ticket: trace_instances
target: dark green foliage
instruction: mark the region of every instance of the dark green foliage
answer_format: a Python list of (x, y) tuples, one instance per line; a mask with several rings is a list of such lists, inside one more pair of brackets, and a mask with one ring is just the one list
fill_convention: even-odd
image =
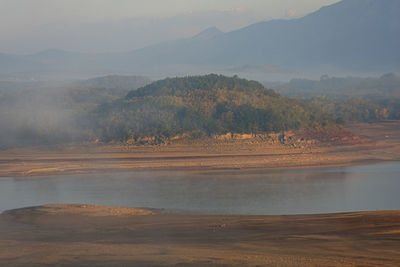
[(323, 111), (332, 114), (336, 115), (338, 123), (342, 123), (345, 121), (352, 122), (356, 121), (361, 122), (372, 122), (388, 120), (400, 120), (400, 98), (392, 97), (393, 98), (385, 97), (368, 97), (353, 96), (349, 97), (332, 98), (314, 97), (303, 100), (320, 107)]
[(281, 94), (292, 97), (304, 97), (327, 96), (331, 98), (333, 97), (346, 96), (360, 96), (372, 98), (373, 97), (400, 97), (400, 76), (392, 73), (389, 73), (377, 78), (345, 77), (329, 77), (326, 75), (321, 76), (320, 80), (318, 81), (303, 79), (294, 79), (285, 84), (276, 84), (272, 86), (275, 89)]
[(152, 96), (183, 96), (189, 94), (193, 91), (200, 89), (204, 91), (209, 91), (223, 88), (232, 91), (232, 90), (243, 91), (258, 91), (271, 96), (278, 96), (273, 90), (265, 89), (263, 85), (258, 82), (241, 79), (236, 76), (232, 78), (220, 75), (210, 74), (211, 75), (199, 76), (194, 76), (179, 78), (169, 78), (155, 82), (131, 92), (126, 97), (127, 99), (135, 97)]
[(266, 89), (258, 82), (232, 77), (210, 74), (211, 75), (179, 78), (167, 78), (130, 92), (125, 98), (109, 104), (100, 105), (94, 112), (97, 127), (101, 133), (103, 140), (125, 140), (131, 138), (158, 136), (169, 138), (179, 134), (190, 133), (192, 137), (200, 137), (204, 135), (221, 134), (229, 132), (244, 133), (278, 132), (283, 130), (329, 124), (334, 122), (335, 118), (328, 116), (310, 104), (304, 104), (299, 101), (278, 95), (272, 90)]
[(277, 91), (289, 97), (295, 97), (305, 102), (313, 104), (320, 107), (324, 112), (332, 114), (337, 117), (337, 122), (342, 123), (346, 121), (353, 121), (370, 122), (386, 120), (400, 120), (400, 76), (390, 73), (377, 78), (369, 78), (349, 77), (343, 78), (329, 77), (325, 75), (318, 81), (299, 79), (293, 80), (286, 84), (273, 86)]

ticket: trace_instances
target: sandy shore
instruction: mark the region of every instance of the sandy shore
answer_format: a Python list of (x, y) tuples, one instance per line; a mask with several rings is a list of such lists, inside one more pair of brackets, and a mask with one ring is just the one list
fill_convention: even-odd
[(321, 167), (351, 165), (375, 161), (400, 160), (400, 122), (387, 122), (376, 124), (354, 124), (347, 127), (350, 131), (370, 141), (364, 143), (348, 145), (317, 145), (302, 147), (292, 147), (279, 144), (271, 144), (249, 140), (245, 140), (238, 142), (216, 142), (211, 144), (202, 142), (197, 142), (159, 146), (85, 145), (61, 147), (4, 150), (0, 151), (0, 177), (15, 176), (29, 176), (82, 173), (113, 171), (182, 169), (187, 170), (270, 169)]
[(0, 215), (0, 266), (197, 266), (400, 266), (400, 211), (392, 211), (315, 215), (287, 216), (203, 216), (164, 214), (149, 210), (105, 207), (86, 205), (51, 205), (17, 210)]

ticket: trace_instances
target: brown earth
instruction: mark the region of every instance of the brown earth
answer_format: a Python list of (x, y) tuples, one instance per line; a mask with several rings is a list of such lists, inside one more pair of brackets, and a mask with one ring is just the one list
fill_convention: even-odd
[(114, 144), (104, 144), (72, 145), (46, 148), (42, 147), (6, 150), (0, 151), (0, 177), (11, 176), (31, 176), (57, 174), (67, 174), (112, 171), (182, 169), (188, 170), (221, 169), (250, 169), (323, 167), (365, 163), (373, 161), (400, 160), (400, 122), (388, 122), (372, 124), (362, 123), (348, 125), (345, 131), (326, 133), (321, 130), (290, 136), (286, 136), (285, 144), (264, 139), (260, 137), (247, 139), (217, 140), (177, 141), (167, 145), (153, 145), (141, 146)]
[(400, 266), (400, 211), (391, 211), (314, 215), (280, 216), (207, 216), (166, 214), (138, 209), (117, 208), (85, 205), (50, 205), (10, 211), (0, 215), (0, 266)]

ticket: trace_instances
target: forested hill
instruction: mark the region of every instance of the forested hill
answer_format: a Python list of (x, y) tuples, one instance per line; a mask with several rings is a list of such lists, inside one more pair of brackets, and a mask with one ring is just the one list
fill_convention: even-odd
[(180, 96), (189, 94), (197, 90), (206, 91), (211, 91), (221, 89), (232, 91), (236, 90), (239, 91), (258, 92), (272, 96), (278, 96), (273, 90), (265, 89), (263, 85), (256, 81), (250, 81), (245, 79), (241, 79), (236, 76), (232, 77), (227, 77), (222, 75), (210, 74), (203, 76), (192, 76), (180, 78), (167, 78), (163, 80), (160, 80), (138, 89), (132, 91), (127, 95), (127, 99), (135, 97), (152, 96)]
[(167, 138), (184, 133), (199, 137), (203, 135), (221, 134), (229, 132), (244, 133), (278, 132), (283, 130), (305, 128), (334, 123), (334, 118), (312, 106), (290, 98), (279, 95), (272, 90), (266, 89), (258, 82), (232, 77), (209, 74), (211, 75), (179, 78), (167, 78), (130, 92), (126, 97), (117, 101), (99, 106), (94, 113), (101, 136), (104, 141), (115, 140), (126, 140), (132, 138), (151, 136), (159, 136)]

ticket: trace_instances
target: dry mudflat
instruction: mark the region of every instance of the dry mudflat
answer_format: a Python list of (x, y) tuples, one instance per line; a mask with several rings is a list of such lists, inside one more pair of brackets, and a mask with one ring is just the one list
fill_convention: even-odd
[(182, 169), (187, 170), (201, 170), (250, 169), (326, 167), (333, 166), (358, 164), (373, 161), (400, 160), (400, 122), (387, 122), (374, 124), (354, 124), (347, 126), (347, 130), (362, 138), (363, 142), (324, 143), (296, 146), (261, 141), (256, 139), (225, 141), (205, 141), (177, 142), (167, 145), (151, 145), (139, 146), (114, 144), (92, 145), (73, 145), (44, 148), (31, 148), (0, 150), (0, 177), (11, 176), (30, 176), (114, 171)]
[(152, 210), (120, 208), (85, 205), (49, 205), (10, 211), (0, 215), (0, 266), (400, 266), (400, 211), (391, 211), (314, 215), (280, 216), (208, 216), (165, 214)]

